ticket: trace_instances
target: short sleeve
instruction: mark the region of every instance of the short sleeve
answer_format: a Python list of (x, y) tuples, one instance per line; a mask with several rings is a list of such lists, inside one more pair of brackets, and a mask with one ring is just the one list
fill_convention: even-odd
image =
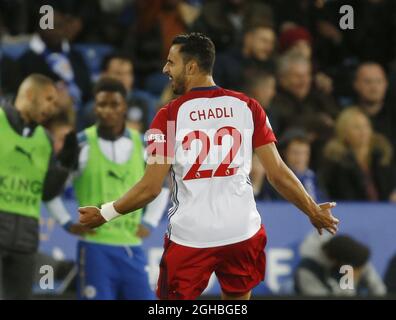
[(249, 105), (252, 112), (254, 126), (254, 130), (252, 140), (252, 144), (254, 149), (263, 145), (273, 142), (277, 142), (275, 135), (272, 130), (269, 120), (264, 110), (257, 101), (251, 99)]
[(174, 122), (170, 121), (168, 114), (168, 109), (165, 107), (160, 109), (154, 118), (150, 126), (150, 129), (146, 132), (145, 139), (147, 142), (147, 155), (150, 156), (158, 155), (168, 157), (174, 157), (174, 141), (175, 137), (174, 126)]

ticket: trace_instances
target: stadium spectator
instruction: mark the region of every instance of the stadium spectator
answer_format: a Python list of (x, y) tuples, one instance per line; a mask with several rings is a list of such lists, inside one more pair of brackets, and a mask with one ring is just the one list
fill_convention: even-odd
[(321, 167), (321, 180), (329, 196), (337, 200), (386, 201), (396, 201), (395, 192), (396, 188), (394, 174), (394, 168), (392, 165), (392, 155), (393, 151), (391, 145), (387, 139), (373, 130), (369, 119), (362, 110), (354, 106), (343, 111), (337, 119), (335, 129), (335, 136), (326, 146), (324, 150), (324, 160)]
[(387, 77), (384, 70), (380, 64), (373, 62), (367, 62), (359, 65), (356, 71), (354, 83), (354, 87), (356, 94), (356, 98), (355, 105), (361, 109), (369, 118), (375, 131), (382, 134), (388, 138), (395, 149), (396, 147), (396, 107), (390, 96), (386, 96), (388, 85)]
[[(324, 235), (320, 237), (315, 234), (310, 234), (300, 246), (300, 252), (301, 260), (295, 272), (295, 290), (297, 294), (309, 296), (322, 296), (326, 297), (335, 296), (356, 296), (360, 295), (377, 296), (384, 296), (386, 293), (386, 288), (382, 280), (370, 262), (370, 251), (367, 246), (346, 235), (340, 235), (332, 237), (331, 235)], [(345, 265), (353, 267), (353, 280), (347, 283), (353, 285), (344, 289), (341, 285), (341, 278), (347, 275), (339, 269)]]
[(29, 18), (28, 20), (29, 8), (29, 1), (0, 1), (0, 37), (3, 34), (16, 36), (17, 35), (24, 34), (28, 33), (28, 27)]
[(315, 30), (316, 26), (315, 23), (316, 21), (317, 11), (321, 9), (323, 1), (299, 0), (290, 1), (288, 0), (276, 0), (272, 2), (272, 6), (274, 10), (277, 24), (277, 31), (282, 32), (292, 27), (301, 26), (309, 30)]
[(321, 136), (331, 133), (333, 128), (334, 120), (339, 110), (338, 106), (332, 97), (324, 94), (312, 87), (312, 67), (311, 62), (301, 55), (289, 54), (281, 57), (279, 61), (278, 70), (278, 80), (279, 86), (277, 94), (274, 99), (273, 103), (279, 118), (279, 132), (281, 133), (287, 128), (298, 125), (305, 129), (309, 133), (314, 133)]
[[(260, 105), (264, 108), (269, 120), (268, 120), (274, 132), (277, 132), (277, 124), (276, 115), (271, 107), (272, 101), (276, 93), (276, 77), (271, 73), (258, 71), (258, 72), (247, 79), (244, 86), (244, 93), (258, 101)], [(252, 169), (250, 174), (250, 178), (252, 183), (254, 195), (258, 196), (262, 189), (265, 178), (265, 171), (257, 156), (253, 154), (252, 163)]]
[[(334, 1), (327, 1), (323, 9), (320, 20), (322, 25), (319, 26), (319, 32), (322, 36), (332, 40), (332, 42), (340, 44), (340, 54), (333, 50), (328, 51), (328, 55), (340, 56), (344, 58), (349, 58), (354, 57), (359, 61), (375, 61), (386, 67), (395, 58), (396, 41), (395, 43), (396, 22), (395, 18), (396, 10), (395, 2), (391, 0), (350, 0), (348, 4), (352, 6), (354, 10), (354, 30), (339, 30), (339, 23), (340, 16), (339, 9), (346, 2), (340, 0)], [(323, 50), (328, 50), (330, 47), (324, 47)]]
[(200, 15), (189, 30), (200, 32), (206, 34), (212, 38), (216, 48), (217, 52), (221, 53), (231, 50), (242, 41), (243, 30), (247, 24), (256, 23), (260, 21), (265, 21), (272, 23), (274, 19), (272, 9), (270, 6), (260, 1), (228, 0), (214, 0), (210, 1), (204, 1)]
[(301, 55), (290, 54), (286, 54), (279, 59), (278, 70), (278, 87), (277, 94), (272, 103), (272, 107), (276, 116), (278, 128), (278, 134), (282, 134), (287, 129), (293, 127), (298, 127), (304, 129), (310, 137), (312, 144), (312, 152), (311, 165), (312, 169), (316, 170), (318, 166), (323, 145), (333, 134), (334, 120), (339, 111), (339, 108), (335, 100), (330, 96), (320, 91), (312, 86), (312, 63)]
[(130, 29), (124, 43), (123, 48), (126, 52), (131, 52), (135, 65), (137, 87), (144, 88), (155, 95), (159, 95), (167, 83), (167, 79), (159, 71), (162, 65), (165, 60), (173, 38), (176, 35), (187, 31), (188, 27), (193, 21), (197, 15), (196, 8), (181, 0), (156, 0), (150, 1), (142, 0), (138, 0), (135, 5), (136, 15), (137, 19)]
[(276, 79), (273, 73), (266, 72), (262, 72), (258, 71), (246, 80), (243, 91), (248, 95), (257, 100), (260, 104), (264, 108), (267, 115), (270, 120), (271, 126), (274, 132), (277, 132), (277, 125), (276, 114), (271, 107), (273, 98), (276, 94)]
[(280, 33), (279, 38), (279, 50), (282, 55), (286, 52), (291, 53), (295, 53), (299, 54), (303, 56), (309, 60), (312, 58), (312, 40), (313, 42), (312, 36), (306, 28), (298, 26), (288, 28)]
[[(332, 77), (334, 81), (334, 93), (340, 99), (345, 101), (344, 105), (352, 104), (349, 97), (353, 89), (351, 85), (353, 81), (354, 71), (358, 64), (365, 61), (374, 61), (387, 68), (395, 56), (396, 42), (395, 43), (396, 22), (395, 18), (396, 10), (396, 2), (389, 0), (350, 0), (346, 3), (340, 0), (326, 1), (324, 7), (319, 14), (316, 28), (317, 32), (315, 54), (322, 70)], [(346, 4), (352, 6), (354, 14), (354, 30), (341, 30), (339, 26), (340, 20), (340, 7)]]
[(21, 71), (22, 79), (32, 73), (38, 73), (46, 75), (56, 81), (63, 81), (66, 85), (69, 93), (73, 100), (76, 111), (81, 109), (82, 105), (89, 100), (91, 84), (89, 71), (81, 55), (74, 49), (71, 43), (79, 32), (79, 26), (72, 28), (75, 17), (71, 16), (67, 10), (61, 5), (57, 6), (54, 1), (54, 29), (41, 29), (37, 23), (37, 32), (32, 38), (29, 45), (29, 49), (20, 57), (18, 61)]
[[(307, 191), (314, 200), (320, 202), (324, 200), (324, 196), (318, 184), (316, 173), (312, 170), (309, 167), (311, 151), (311, 147), (309, 139), (306, 133), (300, 129), (288, 129), (279, 140), (278, 147), (285, 162), (294, 173)], [(257, 196), (258, 199), (269, 200), (281, 200), (283, 199), (275, 189), (270, 184), (266, 179), (263, 189)]]
[(235, 90), (241, 90), (246, 80), (253, 77), (258, 71), (267, 72), (274, 72), (274, 62), (272, 58), (276, 40), (276, 35), (271, 24), (264, 22), (253, 24), (249, 24), (244, 31), (243, 42), (242, 46), (219, 55), (215, 62), (214, 73), (214, 78), (219, 85)]
[[(128, 127), (136, 129), (141, 132), (145, 132), (148, 128), (155, 113), (156, 104), (157, 102), (155, 97), (147, 92), (134, 87), (135, 83), (134, 69), (134, 65), (131, 59), (128, 55), (121, 53), (114, 53), (104, 58), (102, 65), (102, 75), (105, 77), (109, 77), (120, 81), (124, 86), (127, 93), (127, 103), (128, 107), (127, 116), (127, 123)], [(85, 124), (91, 126), (95, 121), (94, 102), (91, 100), (85, 108)]]
[[(69, 6), (75, 4), (77, 13), (74, 16), (78, 15), (79, 21), (81, 24), (81, 30), (76, 37), (75, 41), (79, 43), (93, 43), (110, 45), (117, 48), (121, 47), (124, 42), (125, 36), (125, 30), (133, 23), (136, 18), (136, 13), (134, 5), (134, 1), (127, 0), (107, 1), (90, 1), (68, 0), (60, 0), (69, 3)], [(59, 0), (54, 0), (58, 2)]]
[(281, 54), (293, 54), (300, 55), (304, 57), (312, 62), (313, 69), (314, 83), (316, 88), (329, 95), (332, 93), (333, 87), (332, 79), (327, 75), (319, 70), (317, 70), (318, 67), (316, 63), (313, 59), (313, 39), (311, 34), (306, 28), (298, 26), (288, 28), (281, 33), (279, 37), (279, 50)]

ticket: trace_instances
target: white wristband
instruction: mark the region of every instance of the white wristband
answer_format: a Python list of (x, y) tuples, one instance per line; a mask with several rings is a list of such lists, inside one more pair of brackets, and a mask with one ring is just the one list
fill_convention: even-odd
[(115, 210), (114, 205), (114, 200), (113, 202), (109, 202), (102, 205), (101, 208), (100, 212), (103, 217), (106, 221), (109, 221), (114, 219), (122, 215)]

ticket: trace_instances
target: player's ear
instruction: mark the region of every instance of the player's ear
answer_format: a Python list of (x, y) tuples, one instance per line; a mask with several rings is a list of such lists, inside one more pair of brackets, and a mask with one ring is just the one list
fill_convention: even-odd
[(187, 63), (186, 67), (187, 73), (187, 75), (192, 75), (196, 74), (199, 70), (199, 68), (197, 62), (195, 60), (191, 60)]

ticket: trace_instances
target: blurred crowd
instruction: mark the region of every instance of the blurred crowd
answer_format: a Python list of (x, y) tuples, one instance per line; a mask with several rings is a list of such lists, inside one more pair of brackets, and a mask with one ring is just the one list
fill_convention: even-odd
[[(161, 73), (173, 36), (184, 32), (197, 31), (207, 34), (215, 42), (217, 54), (213, 77), (219, 86), (243, 92), (256, 99), (265, 109), (278, 140), (278, 145), (283, 158), (316, 200), (387, 201), (396, 202), (396, 183), (394, 149), (396, 145), (396, 98), (395, 94), (396, 68), (396, 2), (391, 0), (264, 0), (260, 1), (236, 0), (83, 0), (30, 1), (26, 0), (0, 0), (0, 33), (1, 37), (0, 84), (0, 96), (3, 104), (11, 103), (22, 80), (31, 73), (41, 73), (56, 80), (60, 95), (59, 114), (48, 122), (47, 127), (53, 135), (56, 149), (61, 150), (64, 136), (71, 130), (80, 130), (94, 123), (92, 88), (99, 77), (108, 76), (121, 80), (128, 93), (128, 125), (143, 132), (147, 129), (158, 108), (174, 97), (167, 84), (168, 78)], [(280, 200), (280, 196), (270, 186), (260, 165), (253, 160), (252, 180), (257, 199)], [(354, 8), (354, 30), (339, 29), (340, 5), (349, 4)], [(54, 29), (41, 30), (39, 7), (49, 3), (54, 9)]]

